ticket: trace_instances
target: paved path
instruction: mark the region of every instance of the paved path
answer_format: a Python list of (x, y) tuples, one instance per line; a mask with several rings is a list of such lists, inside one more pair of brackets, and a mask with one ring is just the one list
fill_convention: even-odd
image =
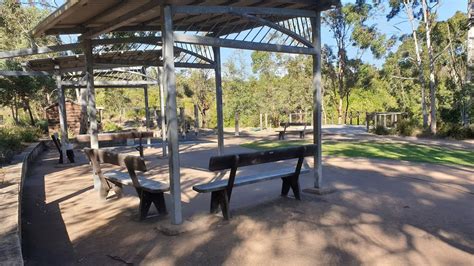
[[(356, 265), (360, 264), (385, 265), (474, 265), (474, 169), (381, 160), (324, 158), (324, 174), (327, 185), (337, 188), (337, 192), (321, 197), (305, 194), (302, 202), (279, 198), (280, 180), (235, 188), (232, 199), (233, 219), (227, 224), (218, 216), (208, 215), (209, 195), (194, 193), (191, 188), (194, 184), (223, 177), (206, 171), (209, 157), (216, 153), (216, 143), (182, 144), (182, 202), (185, 217), (198, 227), (194, 231), (175, 237), (166, 236), (156, 230), (158, 224), (168, 222), (168, 218), (153, 218), (142, 223), (136, 220), (138, 199), (132, 190), (127, 190), (124, 199), (100, 201), (96, 192), (92, 190), (91, 170), (83, 155), (78, 153), (78, 165), (68, 168), (55, 168), (56, 152), (45, 153), (25, 182), (24, 195), (23, 233), (27, 265), (66, 265), (71, 264), (94, 265), (121, 265), (125, 262), (137, 264), (182, 265), (263, 265)], [(156, 159), (160, 149), (149, 149), (145, 151), (153, 179), (167, 180), (167, 160)], [(229, 139), (227, 149), (230, 153), (247, 150), (233, 144), (241, 141), (237, 139)], [(273, 164), (245, 170), (249, 172), (259, 172), (284, 166), (280, 164)], [(313, 180), (312, 173), (301, 176), (302, 188), (311, 187)]]

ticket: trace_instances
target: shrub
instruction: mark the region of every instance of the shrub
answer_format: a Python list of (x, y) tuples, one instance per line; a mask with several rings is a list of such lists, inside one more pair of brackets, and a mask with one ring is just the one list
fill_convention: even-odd
[(397, 123), (396, 130), (397, 134), (401, 135), (402, 136), (412, 136), (414, 135), (418, 128), (417, 124), (415, 120), (402, 120)]
[(113, 122), (108, 121), (104, 123), (104, 131), (109, 132), (119, 131), (123, 130), (123, 128), (117, 124)]
[(470, 125), (469, 127), (465, 127), (457, 123), (442, 123), (438, 131), (438, 135), (442, 137), (449, 137), (457, 139), (474, 139), (474, 125)]
[(0, 128), (0, 162), (8, 162), (13, 156), (17, 151), (21, 150), (23, 142), (36, 142), (41, 135), (41, 131), (39, 128), (28, 126), (30, 127), (26, 127), (15, 126), (9, 127)]
[(383, 126), (382, 125), (378, 125), (374, 130), (374, 133), (378, 135), (387, 135), (391, 134), (391, 131)]

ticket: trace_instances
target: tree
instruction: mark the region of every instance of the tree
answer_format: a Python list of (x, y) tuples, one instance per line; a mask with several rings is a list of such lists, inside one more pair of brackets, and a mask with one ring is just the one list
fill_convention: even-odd
[(325, 12), (323, 18), (323, 22), (328, 26), (336, 41), (337, 57), (337, 70), (336, 75), (338, 83), (338, 102), (337, 106), (338, 118), (338, 123), (342, 123), (343, 105), (343, 101), (349, 99), (351, 87), (347, 81), (347, 74), (349, 57), (347, 51), (349, 45), (356, 46), (362, 51), (369, 49), (376, 58), (381, 58), (386, 52), (393, 42), (392, 40), (387, 40), (386, 36), (377, 31), (376, 27), (367, 25), (368, 19), (373, 15), (374, 7), (363, 0), (359, 0), (354, 4), (350, 3), (336, 9)]

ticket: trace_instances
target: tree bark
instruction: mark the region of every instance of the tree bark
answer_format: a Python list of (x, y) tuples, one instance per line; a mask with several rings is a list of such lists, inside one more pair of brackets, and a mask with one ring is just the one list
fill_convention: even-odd
[(414, 41), (416, 57), (417, 57), (416, 63), (419, 70), (419, 79), (421, 87), (421, 105), (423, 120), (423, 128), (428, 128), (428, 117), (425, 92), (426, 82), (424, 76), (423, 65), (419, 46), (418, 41), (416, 29), (414, 22), (413, 10), (412, 6), (413, 4), (413, 0), (405, 0), (404, 3), (405, 7), (405, 11), (408, 17), (412, 30), (412, 34)]
[(434, 65), (433, 48), (431, 42), (431, 20), (430, 22), (431, 17), (429, 8), (426, 0), (422, 0), (422, 6), (426, 32), (426, 41), (428, 52), (429, 60), (430, 80), (429, 78), (430, 92), (430, 108), (431, 106), (430, 115), (431, 119), (430, 126), (430, 131), (433, 135), (437, 133), (437, 128), (436, 121), (437, 123), (436, 114), (436, 89), (434, 69)]
[(25, 100), (25, 108), (29, 115), (30, 120), (30, 124), (33, 126), (37, 125), (36, 124), (34, 117), (32, 113), (31, 107), (28, 100)]

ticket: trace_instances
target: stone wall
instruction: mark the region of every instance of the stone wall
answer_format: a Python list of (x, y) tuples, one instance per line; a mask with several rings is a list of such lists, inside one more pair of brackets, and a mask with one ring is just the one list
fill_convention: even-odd
[(30, 166), (41, 152), (45, 150), (46, 146), (45, 142), (39, 142), (31, 145), (19, 155), (15, 156), (11, 164), (5, 167), (0, 169), (0, 224), (0, 265), (23, 265), (23, 261), (21, 245), (21, 202), (23, 181), (27, 173)]

